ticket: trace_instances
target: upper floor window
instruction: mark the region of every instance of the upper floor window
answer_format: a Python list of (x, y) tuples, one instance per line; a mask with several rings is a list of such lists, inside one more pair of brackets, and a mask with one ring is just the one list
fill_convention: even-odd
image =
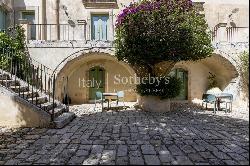
[(92, 15), (91, 18), (92, 25), (91, 28), (92, 36), (92, 40), (108, 40), (108, 25), (109, 15)]
[(5, 11), (0, 8), (0, 30), (4, 30), (6, 27), (6, 15)]
[(22, 19), (24, 19), (28, 21), (31, 27), (31, 38), (32, 40), (36, 39), (36, 26), (31, 24), (35, 24), (35, 12), (33, 11), (23, 11), (21, 15)]

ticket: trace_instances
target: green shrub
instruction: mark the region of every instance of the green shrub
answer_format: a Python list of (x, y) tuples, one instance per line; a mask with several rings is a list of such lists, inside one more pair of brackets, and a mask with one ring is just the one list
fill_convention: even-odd
[(14, 28), (10, 28), (5, 32), (0, 32), (0, 68), (1, 68), (8, 71), (9, 72), (13, 72), (14, 68), (13, 66), (17, 66), (18, 69), (16, 73), (18, 77), (22, 78), (25, 68), (25, 62), (27, 65), (28, 61), (27, 56), (26, 57), (25, 50), (25, 37), (23, 28), (19, 26), (15, 26)]
[(178, 96), (181, 90), (181, 82), (178, 78), (174, 77), (170, 76), (172, 77), (163, 77), (159, 79), (159, 84), (156, 80), (154, 83), (152, 83), (153, 81), (149, 79), (138, 85), (137, 86), (137, 92), (142, 96), (147, 96), (151, 95), (152, 96), (157, 96), (161, 98), (159, 99), (167, 99), (174, 98)]

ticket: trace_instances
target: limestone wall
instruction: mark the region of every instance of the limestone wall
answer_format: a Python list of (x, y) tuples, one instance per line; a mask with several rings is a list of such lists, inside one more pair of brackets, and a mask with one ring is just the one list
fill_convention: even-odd
[(11, 127), (48, 127), (48, 126), (50, 122), (50, 115), (42, 111), (39, 111), (36, 109), (31, 105), (22, 99), (6, 90), (7, 89), (0, 87), (0, 126)]

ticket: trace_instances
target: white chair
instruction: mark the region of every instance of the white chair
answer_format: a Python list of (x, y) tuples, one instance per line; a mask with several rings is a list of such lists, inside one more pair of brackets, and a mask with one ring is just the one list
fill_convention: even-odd
[(96, 111), (96, 106), (97, 102), (101, 102), (102, 108), (102, 112), (103, 110), (103, 103), (108, 102), (108, 106), (109, 104), (109, 100), (107, 99), (103, 99), (103, 97), (102, 92), (98, 91), (95, 93), (95, 104), (94, 111)]

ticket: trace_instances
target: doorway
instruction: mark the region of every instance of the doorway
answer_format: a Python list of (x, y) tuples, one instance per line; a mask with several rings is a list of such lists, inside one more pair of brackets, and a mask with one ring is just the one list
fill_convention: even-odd
[(94, 67), (89, 70), (89, 80), (91, 87), (90, 85), (89, 92), (89, 98), (90, 100), (94, 100), (95, 98), (95, 93), (98, 91), (103, 92), (101, 93), (105, 92), (105, 70), (102, 68), (98, 66)]

